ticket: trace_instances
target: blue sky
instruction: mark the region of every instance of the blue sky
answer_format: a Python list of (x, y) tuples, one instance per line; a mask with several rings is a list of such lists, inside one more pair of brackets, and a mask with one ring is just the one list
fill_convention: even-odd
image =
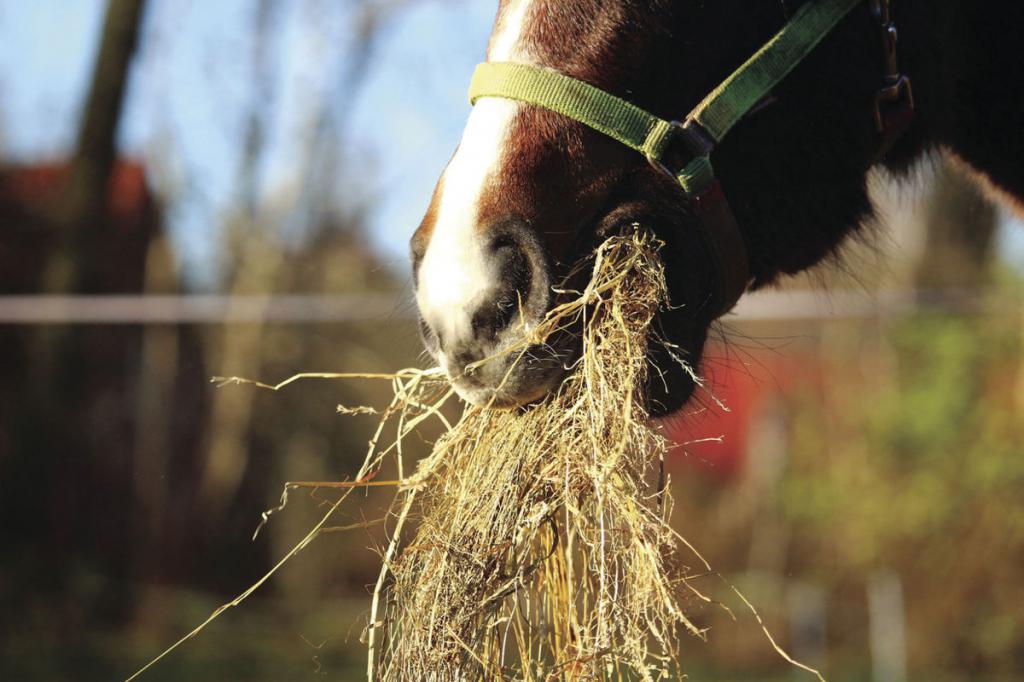
[[(200, 286), (209, 281), (215, 264), (222, 217), (236, 197), (240, 145), (252, 98), (262, 95), (253, 85), (252, 52), (253, 0), (150, 0), (142, 49), (136, 60), (120, 137), (121, 152), (148, 160), (157, 189), (172, 200), (169, 226), (188, 273)], [(435, 180), (455, 147), (469, 109), (464, 95), (473, 66), (483, 57), (496, 5), (492, 0), (422, 0), (384, 26), (378, 47), (353, 101), (338, 101), (346, 143), (345, 162), (359, 174), (345, 181), (338, 191), (356, 191), (367, 208), (368, 236), (387, 261), (404, 270), (408, 238), (425, 209)], [(0, 156), (20, 161), (62, 158), (73, 143), (79, 106), (92, 65), (105, 2), (101, 0), (35, 0), (25, 3), (0, 0)], [(332, 0), (283, 0), (274, 19), (273, 42), (263, 47), (273, 58), (270, 73), (274, 103), (267, 115), (267, 149), (260, 177), (263, 194), (271, 201), (294, 194), (303, 152), (301, 139), (315, 113), (310, 105), (329, 97), (349, 98), (351, 93), (337, 92), (337, 83), (347, 65), (339, 56), (350, 38), (357, 3)]]
[[(367, 208), (368, 236), (385, 260), (404, 273), (407, 240), (424, 211), (437, 176), (456, 145), (469, 108), (464, 95), (474, 65), (483, 57), (497, 0), (419, 0), (385, 27), (358, 94), (337, 91), (348, 64), (337, 56), (346, 54), (358, 0), (280, 0), (269, 45), (263, 45), (274, 67), (255, 85), (252, 70), (254, 0), (150, 0), (142, 49), (135, 63), (120, 140), (123, 152), (147, 160), (155, 187), (169, 200), (168, 224), (189, 277), (199, 288), (212, 282), (225, 212), (237, 199), (241, 141), (251, 101), (270, 91), (274, 99), (266, 114), (268, 139), (259, 185), (267, 200), (285, 202), (301, 190), (299, 172), (308, 149), (302, 145), (318, 102), (334, 101), (344, 147), (345, 177), (331, 179), (335, 190)], [(64, 157), (72, 143), (84, 85), (91, 69), (105, 0), (0, 0), (0, 156), (24, 161)], [(1000, 249), (1004, 259), (1024, 266), (1024, 229), (1005, 230)]]

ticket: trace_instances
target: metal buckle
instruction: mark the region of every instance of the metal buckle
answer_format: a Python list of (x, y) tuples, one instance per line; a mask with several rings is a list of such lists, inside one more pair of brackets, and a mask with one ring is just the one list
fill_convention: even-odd
[(900, 126), (905, 125), (905, 121), (915, 112), (915, 102), (911, 82), (908, 77), (900, 75), (893, 83), (880, 89), (876, 95), (874, 109), (876, 127), (878, 132), (885, 132), (895, 125)]
[[(689, 197), (689, 204), (699, 225), (700, 236), (714, 265), (715, 278), (712, 304), (714, 318), (728, 312), (746, 289), (750, 279), (748, 258), (745, 242), (735, 217), (718, 181), (714, 180), (709, 186)], [(651, 166), (678, 183), (678, 175), (693, 159), (710, 155), (716, 146), (714, 140), (695, 119), (690, 118), (683, 122), (671, 121), (675, 133), (667, 146), (663, 159), (647, 158)]]
[[(655, 169), (676, 180), (679, 174), (693, 158), (709, 155), (713, 151), (715, 144), (713, 139), (695, 119), (690, 118), (683, 122), (677, 121), (669, 121), (674, 133), (660, 159), (647, 155), (647, 161)], [(682, 147), (682, 154), (673, 148), (679, 143)], [(673, 169), (669, 164), (678, 168)]]
[(870, 4), (872, 13), (879, 25), (881, 33), (884, 63), (884, 86), (876, 93), (874, 111), (877, 132), (888, 134), (906, 127), (916, 108), (910, 79), (900, 72), (898, 61), (898, 30), (892, 19), (889, 0), (872, 0)]

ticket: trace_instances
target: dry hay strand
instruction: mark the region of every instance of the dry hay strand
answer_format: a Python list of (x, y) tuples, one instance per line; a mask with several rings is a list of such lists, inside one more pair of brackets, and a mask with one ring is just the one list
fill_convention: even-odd
[(638, 398), (648, 373), (647, 348), (650, 321), (668, 297), (656, 239), (639, 230), (607, 241), (595, 252), (591, 282), (575, 301), (556, 308), (528, 341), (534, 343), (566, 325), (578, 325), (582, 332), (582, 356), (559, 390), (542, 403), (525, 410), (468, 409), (461, 420), (437, 442), (434, 452), (420, 469), (420, 520), (415, 536), (390, 566), (393, 576), (383, 595), (387, 605), (381, 621), (380, 679), (392, 680), (525, 679), (658, 679), (676, 669), (676, 632), (681, 625), (697, 636), (703, 634), (684, 614), (679, 601), (686, 585), (676, 552), (677, 538), (666, 521), (670, 505), (658, 470), (668, 446), (652, 427)]

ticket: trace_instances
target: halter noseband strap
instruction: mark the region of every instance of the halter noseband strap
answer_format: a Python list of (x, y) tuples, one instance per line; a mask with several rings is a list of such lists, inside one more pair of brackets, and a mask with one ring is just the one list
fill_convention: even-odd
[[(688, 197), (702, 227), (701, 231), (719, 275), (713, 305), (715, 317), (730, 311), (751, 281), (746, 250), (737, 221), (716, 179), (709, 155), (734, 125), (761, 102), (861, 0), (815, 0), (802, 6), (777, 34), (697, 105), (682, 123), (661, 119), (633, 104), (586, 83), (549, 69), (520, 63), (483, 63), (477, 66), (469, 90), (471, 104), (484, 97), (505, 98), (540, 106), (578, 121), (645, 155), (653, 166), (675, 178)], [(872, 5), (884, 4), (888, 24), (888, 2), (872, 1)]]

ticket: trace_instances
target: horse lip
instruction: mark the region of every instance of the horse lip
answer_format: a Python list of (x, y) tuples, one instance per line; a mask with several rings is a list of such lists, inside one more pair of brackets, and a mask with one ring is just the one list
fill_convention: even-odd
[(511, 392), (501, 386), (495, 387), (481, 385), (473, 386), (467, 386), (457, 379), (453, 379), (452, 384), (458, 394), (466, 401), (477, 406), (501, 409), (507, 409), (525, 407), (543, 400), (551, 391), (561, 377), (561, 372), (549, 372), (543, 379), (531, 382), (532, 391), (526, 392)]
[(454, 384), (456, 391), (465, 401), (477, 406), (498, 409), (510, 409), (524, 406), (535, 400), (524, 400), (517, 396), (513, 396), (493, 388), (476, 388), (469, 390), (461, 388), (458, 383)]
[(569, 349), (555, 349), (548, 345), (529, 347), (526, 353), (511, 351), (493, 357), (477, 366), (471, 365), (470, 371), (453, 372), (451, 367), (445, 367), (452, 385), (463, 399), (475, 405), (499, 408), (508, 408), (524, 406), (540, 401), (557, 387), (565, 372), (564, 359)]

